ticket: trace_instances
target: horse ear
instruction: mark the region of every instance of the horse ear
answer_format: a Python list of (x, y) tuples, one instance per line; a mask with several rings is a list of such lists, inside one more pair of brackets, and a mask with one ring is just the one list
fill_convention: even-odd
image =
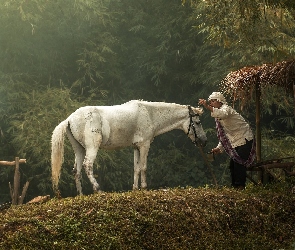
[(193, 112), (200, 115), (203, 114), (204, 111), (202, 107), (191, 107)]
[(189, 104), (188, 107), (189, 113), (192, 117), (193, 116), (196, 114), (193, 109)]

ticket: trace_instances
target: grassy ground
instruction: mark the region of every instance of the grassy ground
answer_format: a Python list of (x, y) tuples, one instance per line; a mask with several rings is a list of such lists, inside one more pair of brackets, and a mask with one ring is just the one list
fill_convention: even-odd
[(260, 187), (251, 186), (242, 192), (227, 188), (180, 188), (117, 193), (100, 193), (92, 195), (72, 198), (52, 199), (43, 204), (30, 204), (15, 206), (0, 212), (0, 249), (119, 249), (241, 249), (295, 249), (295, 195), (292, 191), (291, 183)]

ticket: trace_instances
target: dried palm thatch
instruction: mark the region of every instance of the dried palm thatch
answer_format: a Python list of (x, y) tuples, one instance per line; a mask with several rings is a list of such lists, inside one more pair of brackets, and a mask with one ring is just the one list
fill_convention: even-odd
[(233, 72), (229, 73), (221, 82), (220, 88), (223, 93), (231, 98), (233, 102), (239, 99), (241, 108), (242, 108), (248, 104), (255, 94), (257, 86), (263, 96), (263, 89), (268, 88), (272, 86), (278, 86), (283, 88), (286, 92), (286, 94), (294, 94), (295, 99), (295, 60), (289, 60), (280, 62), (274, 65), (272, 64), (264, 64), (261, 66), (245, 67)]

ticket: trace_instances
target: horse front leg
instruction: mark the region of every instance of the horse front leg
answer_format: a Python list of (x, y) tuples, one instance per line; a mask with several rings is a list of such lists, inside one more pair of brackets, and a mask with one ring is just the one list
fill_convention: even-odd
[(138, 185), (140, 170), (139, 162), (139, 158), (140, 152), (138, 148), (135, 148), (134, 151), (134, 179), (133, 190), (138, 190)]
[(140, 170), (141, 176), (141, 187), (142, 189), (146, 189), (147, 187), (146, 175), (147, 165), (147, 158), (150, 146), (150, 144), (149, 144), (141, 148), (140, 155), (140, 160), (141, 166)]
[(147, 158), (143, 164), (142, 163), (141, 174), (141, 187), (142, 189), (146, 189), (147, 187), (146, 175), (147, 163), (146, 165)]

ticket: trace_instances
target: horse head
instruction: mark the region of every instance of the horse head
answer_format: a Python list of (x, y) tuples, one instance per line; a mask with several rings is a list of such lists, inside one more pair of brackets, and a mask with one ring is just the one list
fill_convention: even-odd
[(189, 114), (190, 121), (189, 122), (188, 130), (187, 134), (195, 145), (199, 145), (203, 147), (205, 146), (207, 142), (207, 138), (206, 134), (203, 129), (200, 119), (200, 115), (203, 113), (203, 109), (201, 108), (194, 108), (190, 106), (188, 106)]

